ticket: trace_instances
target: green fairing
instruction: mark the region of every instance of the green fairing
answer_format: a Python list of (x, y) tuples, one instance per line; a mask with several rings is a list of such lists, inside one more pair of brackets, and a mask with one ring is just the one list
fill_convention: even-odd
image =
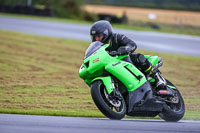
[[(143, 73), (138, 70), (134, 65), (127, 62), (120, 60), (123, 58), (129, 56), (127, 55), (121, 56), (117, 56), (113, 57), (108, 54), (105, 49), (110, 45), (106, 44), (100, 48), (95, 52), (85, 59), (84, 62), (79, 71), (79, 75), (87, 84), (90, 87), (91, 83), (97, 80), (102, 80), (102, 81), (106, 88), (108, 93), (110, 94), (113, 90), (113, 88), (112, 81), (110, 76), (106, 76), (106, 77), (101, 76), (105, 70), (114, 76), (123, 83), (126, 87), (128, 91), (133, 91), (135, 90), (142, 85), (147, 81)], [(158, 62), (158, 57), (156, 56), (151, 56), (145, 55), (145, 59), (146, 58), (155, 66)]]
[[(133, 91), (135, 90), (146, 82), (146, 78), (145, 77), (136, 67), (129, 63), (124, 61), (119, 61), (121, 62), (116, 62), (115, 64), (115, 62), (108, 64), (105, 68), (106, 72), (107, 71), (116, 77), (125, 85), (128, 90), (129, 91)], [(142, 77), (139, 81), (134, 75), (138, 76), (141, 75)], [(132, 75), (130, 72), (130, 71), (133, 73)]]

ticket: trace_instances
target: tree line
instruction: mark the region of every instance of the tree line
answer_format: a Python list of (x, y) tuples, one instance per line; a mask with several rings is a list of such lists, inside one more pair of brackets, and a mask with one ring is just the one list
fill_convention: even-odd
[(200, 0), (86, 0), (87, 3), (92, 4), (97, 4), (110, 5), (121, 6), (136, 7), (147, 8), (162, 9), (179, 10), (197, 11), (200, 11)]

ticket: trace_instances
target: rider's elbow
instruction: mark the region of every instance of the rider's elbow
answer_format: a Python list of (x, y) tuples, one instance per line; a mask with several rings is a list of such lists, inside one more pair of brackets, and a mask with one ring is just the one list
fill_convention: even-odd
[(132, 48), (132, 52), (134, 52), (137, 48), (137, 46), (135, 42), (131, 41), (132, 42), (129, 42), (128, 46)]

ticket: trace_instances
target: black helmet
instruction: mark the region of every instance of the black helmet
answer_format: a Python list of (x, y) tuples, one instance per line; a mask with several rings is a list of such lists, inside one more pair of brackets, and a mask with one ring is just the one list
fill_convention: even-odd
[(104, 20), (100, 20), (100, 21), (95, 22), (90, 29), (90, 34), (92, 42), (96, 41), (95, 37), (100, 35), (103, 34), (103, 38), (101, 42), (103, 43), (107, 43), (109, 40), (112, 34), (112, 27), (110, 23), (110, 22)]

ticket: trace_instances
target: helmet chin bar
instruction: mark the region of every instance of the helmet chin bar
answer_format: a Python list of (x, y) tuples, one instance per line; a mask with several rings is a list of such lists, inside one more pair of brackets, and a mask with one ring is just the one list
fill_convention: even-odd
[(101, 42), (104, 43), (108, 43), (112, 35), (113, 34), (106, 36), (105, 34)]

